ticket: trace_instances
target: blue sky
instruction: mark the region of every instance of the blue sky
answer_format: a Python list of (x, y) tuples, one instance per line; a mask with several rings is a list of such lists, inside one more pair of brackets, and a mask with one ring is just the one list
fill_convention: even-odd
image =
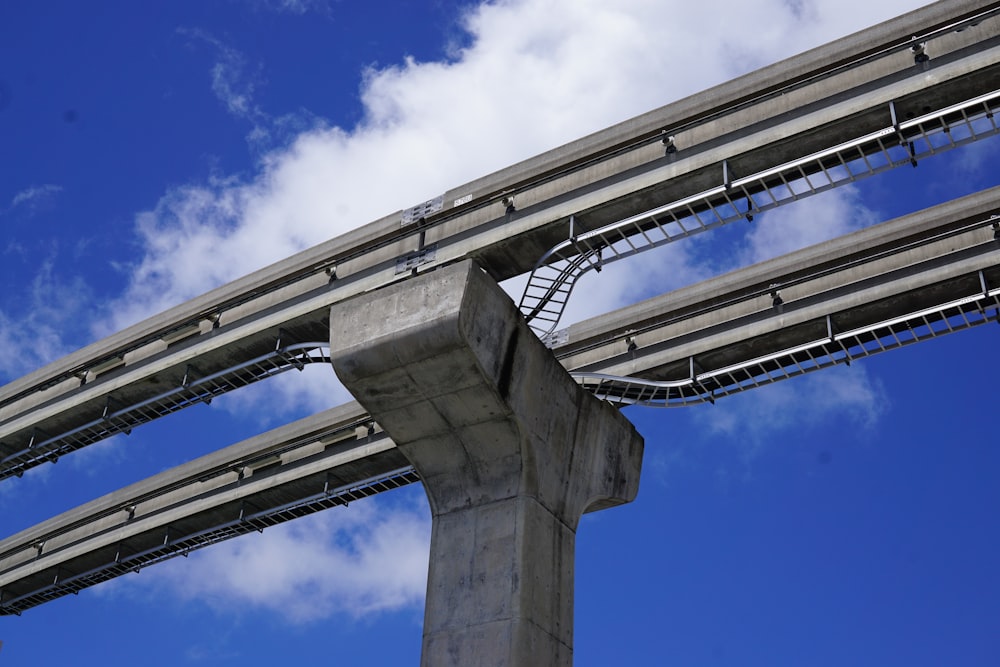
[[(0, 8), (0, 381), (9, 381), (122, 326), (294, 252), (533, 154), (920, 5), (914, 0), (679, 2), (528, 0), (492, 3), (305, 0), (219, 0), (215, 2), (38, 2)], [(648, 441), (639, 498), (632, 505), (584, 517), (577, 536), (576, 665), (992, 665), (1000, 661), (1000, 593), (995, 385), (999, 328), (991, 325), (697, 408), (627, 411)], [(0, 664), (269, 664), (326, 660), (391, 665), (418, 663), (429, 518), (421, 488), (411, 488), (204, 550), (0, 621)], [(995, 139), (771, 213), (756, 221), (587, 278), (588, 302), (571, 306), (576, 319), (650, 295), (652, 284), (674, 287), (998, 183)], [(137, 430), (0, 485), (0, 537), (201, 454), (348, 399), (328, 369), (310, 368)]]

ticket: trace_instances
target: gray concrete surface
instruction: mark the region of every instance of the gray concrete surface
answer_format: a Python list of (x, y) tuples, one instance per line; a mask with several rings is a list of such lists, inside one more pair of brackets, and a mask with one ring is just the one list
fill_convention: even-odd
[(464, 262), (335, 307), (331, 315), (332, 362), (340, 379), (381, 425), (420, 474), (432, 508), (433, 525), (422, 660), (424, 666), (517, 665), (572, 665), (574, 557), (576, 527), (583, 512), (632, 501), (637, 493), (644, 442), (629, 421), (615, 409), (583, 391), (528, 328), (510, 298), (473, 262)]
[[(473, 196), (472, 203), (443, 211), (432, 233), (443, 244), (438, 264), (474, 255), (497, 275), (523, 269), (554, 235), (565, 231), (557, 217), (587, 208), (594, 223), (626, 206), (645, 206), (651, 195), (648, 184), (662, 178), (658, 199), (697, 187), (716, 172), (718, 158), (755, 166), (784, 159), (788, 151), (885, 122), (885, 99), (894, 99), (901, 114), (941, 105), (997, 86), (998, 20), (983, 21), (976, 29), (949, 33), (934, 42), (931, 67), (926, 73), (914, 69), (905, 49), (866, 65), (851, 68), (774, 97), (787, 81), (803, 82), (817, 74), (979, 9), (994, 8), (998, 2), (946, 0), (629, 121), (447, 193), (447, 198)], [(329, 305), (394, 280), (391, 266), (396, 256), (414, 248), (416, 235), (405, 235), (395, 214), (281, 262), (96, 343), (0, 389), (0, 454), (18, 449), (36, 426), (49, 431), (100, 415), (109, 397), (125, 402), (156, 391), (159, 383), (180, 380), (189, 362), (208, 372), (272, 349), (279, 330), (307, 340), (314, 332), (325, 338)], [(909, 258), (900, 257), (836, 279), (804, 282), (785, 292), (785, 314), (772, 314), (766, 297), (696, 317), (690, 313), (761, 284), (810, 271), (858, 240), (852, 238), (718, 279), (572, 328), (563, 360), (567, 366), (645, 373), (664, 379), (686, 371), (688, 357), (711, 351), (719, 365), (753, 354), (742, 342), (749, 335), (766, 346), (791, 344), (821, 312), (880, 315), (915, 305), (892, 297), (893, 290), (913, 288), (932, 299), (967, 286), (959, 274), (981, 268), (992, 285), (1000, 281), (996, 258), (985, 252), (907, 276)], [(678, 158), (665, 162), (661, 147), (649, 145), (614, 155), (616, 147), (682, 122), (689, 123)], [(80, 541), (74, 558), (54, 540), (47, 545), (36, 577), (49, 578), (64, 565), (75, 571), (97, 563)], [(520, 217), (508, 225), (490, 203), (492, 195), (516, 183), (539, 182), (518, 196)], [(43, 525), (56, 531), (94, 517), (94, 513), (65, 514)], [(937, 209), (909, 220), (930, 230), (942, 225)], [(626, 352), (625, 330), (642, 327), (636, 353)], [(322, 269), (337, 263), (339, 280), (331, 285)], [(208, 526), (220, 512), (204, 507), (199, 520)], [(996, 193), (981, 193), (982, 212), (996, 201)], [(141, 483), (155, 487), (174, 482), (158, 477)], [(150, 535), (163, 535), (150, 513)], [(907, 226), (896, 224), (891, 234), (905, 235)], [(186, 465), (173, 472), (185, 477), (192, 470)], [(966, 248), (965, 237), (949, 242)], [(76, 374), (82, 371), (88, 382), (82, 386)], [(4, 540), (12, 549), (24, 540)], [(861, 302), (879, 298), (876, 308)], [(542, 184), (555, 171), (563, 175)], [(178, 507), (187, 502), (178, 490)], [(576, 169), (593, 159), (596, 166)], [(820, 298), (832, 304), (818, 308)], [(886, 274), (888, 266), (900, 280)]]
[(372, 427), (371, 419), (357, 403), (350, 403), (309, 417), (230, 446), (131, 485), (0, 540), (0, 615), (18, 613), (41, 603), (226, 538), (250, 532), (414, 481), (416, 476), (404, 474), (409, 465), (385, 434)]
[[(981, 290), (976, 272), (983, 269), (991, 287), (1000, 286), (1000, 243), (994, 242), (991, 217), (1000, 214), (1000, 185), (703, 281), (567, 327), (554, 349), (566, 369), (667, 380), (688, 377), (690, 356), (698, 357), (706, 371), (736, 363), (769, 350), (791, 347), (825, 335), (824, 316), (831, 315), (843, 322), (845, 329), (898, 316), (969, 294)], [(781, 314), (772, 310), (770, 286), (778, 285), (785, 303)], [(628, 350), (627, 336), (638, 348)], [(592, 274), (587, 280), (601, 280)]]
[[(975, 271), (982, 270), (988, 287), (1000, 286), (1000, 245), (992, 239), (991, 215), (1000, 215), (1000, 186), (900, 218), (574, 325), (567, 330), (566, 340), (553, 350), (566, 369), (633, 374), (652, 379), (686, 377), (692, 355), (705, 371), (752, 357), (760, 351), (793, 347), (825, 335), (824, 315), (847, 327), (899, 316), (983, 290)], [(191, 534), (214, 530), (238, 517), (242, 501), (263, 509), (310, 497), (328, 483), (349, 484), (409, 463), (388, 438), (378, 441), (357, 440), (351, 429), (342, 441), (328, 434), (371, 419), (357, 403), (331, 410), (218, 451), (99, 499), (0, 541), (0, 586), (6, 599), (72, 590), (52, 587), (56, 576), (101, 570), (114, 575), (118, 530), (134, 548), (163, 543), (166, 528), (173, 528), (172, 538), (185, 539), (176, 529), (182, 524)], [(784, 312), (773, 310), (766, 288), (775, 281), (783, 284)], [(881, 258), (828, 273), (817, 272), (875, 255)], [(639, 347), (629, 352), (625, 337), (628, 330)], [(29, 599), (17, 608), (31, 607)]]
[[(566, 237), (565, 217), (575, 215), (579, 229), (592, 228), (616, 218), (698, 191), (720, 179), (720, 160), (727, 159), (737, 173), (759, 168), (825, 146), (848, 133), (883, 127), (888, 119), (887, 101), (893, 99), (901, 116), (941, 107), (1000, 85), (1000, 21), (994, 17), (960, 33), (949, 31), (934, 39), (932, 65), (926, 73), (915, 68), (905, 46), (873, 61), (847, 66), (863, 56), (900, 46), (914, 34), (923, 34), (977, 10), (995, 8), (998, 2), (946, 0), (672, 104), (446, 193), (445, 200), (472, 198), (471, 203), (446, 209), (428, 223), (427, 240), (439, 242), (438, 265), (472, 256), (498, 279), (527, 270), (547, 248)], [(121, 405), (156, 394), (163, 383), (181, 379), (189, 363), (209, 374), (273, 347), (280, 330), (305, 341), (316, 328), (326, 330), (325, 315), (331, 303), (394, 281), (394, 260), (417, 247), (417, 234), (400, 226), (398, 214), (393, 214), (209, 293), (94, 344), (0, 388), (0, 441), (14, 452), (25, 446), (35, 428), (53, 434), (101, 414), (109, 394)], [(668, 160), (657, 143), (641, 143), (661, 129), (681, 127), (682, 150)], [(519, 187), (517, 220), (507, 221), (495, 194)], [(323, 269), (336, 265), (338, 281), (331, 286)]]

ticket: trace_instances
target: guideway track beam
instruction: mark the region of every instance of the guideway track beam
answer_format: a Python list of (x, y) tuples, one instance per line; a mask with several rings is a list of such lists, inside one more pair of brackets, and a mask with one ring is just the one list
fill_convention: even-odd
[[(856, 318), (864, 313), (870, 323), (907, 315), (970, 293), (970, 285), (986, 288), (966, 305), (966, 314), (980, 313), (976, 306), (1000, 285), (1000, 269), (991, 211), (1000, 211), (1000, 188), (995, 188), (713, 279), (570, 327), (563, 342), (552, 351), (566, 368), (590, 373), (631, 373), (657, 380), (677, 367), (688, 369), (692, 357), (709, 366), (707, 373), (738, 362), (750, 367), (760, 346), (789, 350), (815, 339), (813, 322), (825, 327), (823, 317), (838, 310), (834, 305), (817, 315), (797, 316), (826, 298), (835, 300), (866, 292), (864, 282), (883, 278), (884, 288), (849, 304)], [(279, 503), (254, 494), (242, 496), (272, 520), (294, 517), (279, 511), (284, 503), (318, 510), (327, 499), (318, 496), (329, 480), (296, 465), (318, 465), (324, 458), (355, 456), (362, 467), (348, 473), (343, 460), (321, 464), (332, 470), (341, 465), (334, 488), (405, 469), (409, 464), (361, 406), (351, 403), (198, 459), (0, 541), (0, 589), (6, 590), (6, 613), (17, 613), (59, 594), (74, 592), (85, 582), (94, 583), (122, 570), (104, 536), (111, 529), (137, 526), (127, 513), (149, 522), (146, 540), (154, 540), (158, 558), (162, 546), (173, 547), (172, 555), (182, 555), (197, 547), (188, 540), (198, 538), (202, 547), (226, 532), (239, 513), (228, 494), (253, 491), (247, 482), (273, 480), (264, 487), (281, 497)], [(886, 298), (892, 272), (911, 282), (925, 272), (924, 298), (906, 300)], [(204, 504), (185, 509), (189, 530), (167, 512), (184, 504), (184, 496), (204, 498)], [(788, 311), (776, 312), (767, 286), (779, 280)], [(754, 347), (741, 345), (740, 327), (757, 328)], [(173, 532), (169, 544), (161, 545), (169, 526)], [(639, 344), (630, 352), (626, 338)], [(996, 311), (985, 309), (982, 313), (993, 319)], [(958, 268), (941, 274), (953, 262)], [(93, 537), (93, 550), (83, 544)], [(877, 307), (880, 301), (896, 311)], [(40, 560), (35, 545), (43, 545)], [(975, 272), (982, 267), (985, 281)]]
[[(454, 191), (456, 202), (472, 193), (471, 203), (449, 207), (408, 228), (394, 215), (217, 290), (89, 347), (0, 389), (0, 458), (0, 474), (17, 474), (26, 468), (20, 453), (34, 444), (94, 421), (112, 405), (135, 405), (162, 392), (162, 382), (178, 384), (189, 364), (209, 375), (238, 365), (269, 350), (282, 329), (298, 340), (321, 340), (311, 332), (327, 327), (325, 312), (331, 304), (404, 278), (395, 273), (397, 259), (418, 249), (418, 237), (437, 244), (436, 259), (418, 269), (422, 272), (472, 256), (498, 280), (530, 269), (536, 258), (562, 235), (569, 215), (576, 215), (583, 231), (684, 195), (700, 191), (700, 179), (717, 172), (723, 158), (735, 164), (779, 164), (791, 148), (814, 149), (842, 124), (877, 127), (884, 122), (887, 101), (896, 100), (900, 113), (927, 103), (934, 109), (991, 89), (1000, 75), (997, 18), (983, 19), (975, 29), (942, 34), (935, 44), (932, 87), (902, 51), (903, 40), (998, 8), (998, 3), (943, 2), (712, 90), (717, 97), (697, 95)], [(558, 179), (518, 192), (518, 210), (510, 221), (481, 205), (480, 192), (500, 192), (511, 183), (551, 176), (557, 163), (575, 166)], [(692, 143), (668, 160), (656, 146), (646, 145), (626, 154), (612, 152), (658, 125), (662, 127), (684, 120), (682, 137)], [(872, 54), (880, 49), (891, 49), (876, 60), (841, 69), (861, 52)], [(807, 84), (773, 97), (785, 79)], [(801, 113), (784, 107), (790, 97), (803, 104)], [(885, 86), (866, 89), (873, 72)], [(778, 150), (771, 145), (774, 136), (784, 137)], [(744, 131), (731, 128), (752, 118)]]

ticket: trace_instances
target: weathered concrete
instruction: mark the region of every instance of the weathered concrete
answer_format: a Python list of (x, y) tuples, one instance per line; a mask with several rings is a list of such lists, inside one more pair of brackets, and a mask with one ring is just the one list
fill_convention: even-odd
[[(993, 240), (991, 217), (1000, 207), (1000, 191), (998, 187), (869, 228), (573, 325), (553, 351), (567, 370), (625, 374), (652, 379), (676, 380), (689, 377), (692, 356), (702, 371), (711, 371), (777, 350), (798, 349), (828, 335), (826, 316), (838, 331), (900, 317), (1000, 286), (1000, 245)], [(120, 570), (118, 543), (126, 540), (133, 555), (142, 544), (163, 546), (165, 534), (173, 545), (183, 545), (186, 535), (225, 528), (240, 513), (241, 505), (262, 509), (301, 503), (327, 487), (353, 484), (409, 464), (388, 438), (371, 440), (364, 428), (361, 441), (342, 429), (369, 419), (361, 406), (353, 403), (269, 432), (160, 474), (46, 521), (0, 542), (0, 614), (21, 611), (83, 585), (92, 585)], [(778, 283), (786, 303), (781, 313), (773, 310), (767, 287)], [(67, 573), (89, 573), (85, 582), (65, 580)], [(638, 347), (628, 349), (626, 331)], [(351, 442), (329, 434), (339, 431)], [(841, 266), (834, 274), (822, 271)]]
[(424, 632), (422, 665), (571, 665), (572, 656), (573, 595), (575, 532), (583, 512), (631, 501), (637, 492), (644, 442), (629, 421), (615, 409), (583, 391), (528, 328), (512, 302), (487, 275), (470, 262), (463, 262), (333, 308), (331, 315), (331, 357), (338, 376), (389, 435), (422, 476), (434, 518)]

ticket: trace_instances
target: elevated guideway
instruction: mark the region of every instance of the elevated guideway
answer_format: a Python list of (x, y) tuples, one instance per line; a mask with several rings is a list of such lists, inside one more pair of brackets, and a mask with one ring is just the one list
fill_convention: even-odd
[[(604, 249), (620, 257), (631, 253), (625, 246), (662, 244), (890, 168), (909, 164), (998, 132), (994, 113), (1000, 102), (1000, 3), (946, 0), (649, 113), (448, 192), (273, 265), (87, 347), (0, 389), (0, 480), (113, 435), (233, 389), (309, 363), (323, 362), (330, 305), (466, 258), (473, 258), (497, 281), (533, 270), (548, 252), (550, 261), (593, 262)], [(534, 320), (546, 309), (558, 287), (521, 305)], [(572, 252), (550, 253), (569, 239)], [(554, 329), (557, 317), (539, 331)]]
[[(556, 335), (553, 350), (563, 365), (600, 396), (617, 403), (672, 406), (713, 401), (726, 395), (999, 319), (1000, 289), (1000, 187), (888, 222), (574, 325)], [(0, 541), (0, 613), (15, 614), (41, 603), (210, 544), (419, 480), (415, 472), (360, 406), (350, 403), (218, 451), (102, 498)]]

